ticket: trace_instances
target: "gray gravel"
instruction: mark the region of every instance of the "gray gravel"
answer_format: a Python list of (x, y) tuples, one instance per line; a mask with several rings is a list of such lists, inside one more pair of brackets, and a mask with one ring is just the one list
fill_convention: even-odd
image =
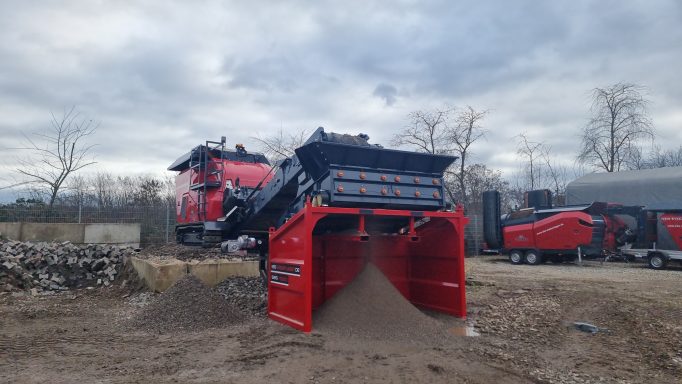
[(235, 308), (239, 309), (246, 316), (263, 318), (267, 317), (267, 289), (263, 283), (262, 277), (234, 277), (226, 280), (216, 287), (217, 292), (224, 297), (227, 302)]
[(410, 343), (440, 343), (447, 335), (444, 328), (440, 323), (423, 313), (404, 298), (401, 294), (375, 265), (368, 263), (364, 270), (350, 283), (324, 304), (316, 311), (313, 324), (314, 329), (322, 333), (336, 335), (343, 337)]
[(234, 307), (216, 292), (205, 285), (198, 279), (191, 275), (187, 275), (142, 308), (131, 319), (129, 325), (134, 328), (140, 328), (151, 332), (166, 333), (178, 330), (197, 331), (209, 328), (213, 328), (241, 322), (244, 317), (239, 309)]
[(171, 259), (177, 259), (182, 261), (218, 259), (258, 260), (257, 255), (248, 254), (243, 257), (239, 257), (229, 254), (224, 254), (217, 245), (210, 248), (204, 248), (200, 246), (193, 246), (177, 244), (165, 244), (147, 247), (141, 250), (136, 256), (145, 259), (158, 259), (162, 260)]

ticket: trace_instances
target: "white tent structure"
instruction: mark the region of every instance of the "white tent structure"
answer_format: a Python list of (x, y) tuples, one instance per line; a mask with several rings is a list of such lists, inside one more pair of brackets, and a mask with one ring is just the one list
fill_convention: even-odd
[(609, 173), (590, 173), (571, 182), (567, 185), (566, 200), (567, 205), (588, 204), (595, 201), (617, 203), (628, 205), (651, 206), (668, 206), (673, 207), (682, 205), (682, 167), (666, 167), (664, 168), (624, 171)]

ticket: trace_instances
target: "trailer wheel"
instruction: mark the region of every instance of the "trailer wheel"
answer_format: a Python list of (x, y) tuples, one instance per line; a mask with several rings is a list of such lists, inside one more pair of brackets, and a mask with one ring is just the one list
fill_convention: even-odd
[(512, 250), (509, 254), (509, 259), (512, 264), (521, 264), (523, 261), (523, 255), (521, 251), (517, 250)]
[(668, 260), (663, 254), (657, 252), (655, 253), (650, 253), (648, 259), (648, 263), (649, 267), (656, 270), (660, 270), (665, 268), (667, 264)]
[(538, 265), (542, 263), (543, 259), (539, 252), (535, 250), (528, 250), (525, 254), (525, 262), (530, 265)]

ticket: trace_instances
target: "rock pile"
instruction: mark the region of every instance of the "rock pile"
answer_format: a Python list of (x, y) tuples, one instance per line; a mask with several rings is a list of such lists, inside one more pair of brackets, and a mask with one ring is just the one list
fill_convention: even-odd
[(192, 275), (186, 275), (161, 294), (154, 298), (152, 302), (145, 306), (130, 319), (129, 325), (133, 328), (159, 333), (167, 333), (177, 331), (197, 331), (209, 328), (213, 328), (241, 322), (245, 318), (240, 310), (224, 300), (222, 296), (204, 284), (197, 278)]
[(0, 290), (10, 291), (19, 289), (30, 290), (35, 293), (42, 291), (53, 291), (66, 290), (70, 288), (97, 285), (110, 285), (122, 269), (124, 258), (134, 253), (133, 248), (125, 248), (112, 245), (76, 245), (69, 242), (58, 243), (6, 241), (0, 241)]
[(233, 306), (249, 316), (267, 318), (267, 289), (261, 277), (240, 277), (236, 276), (227, 279), (216, 287), (217, 292), (223, 296), (225, 300)]
[(233, 254), (226, 254), (222, 253), (219, 247), (205, 248), (198, 246), (193, 246), (177, 244), (164, 244), (147, 247), (141, 250), (137, 257), (145, 259), (158, 259), (162, 260), (171, 259), (175, 259), (183, 261), (215, 259), (231, 259), (254, 260), (258, 260), (258, 255), (249, 254), (242, 256), (236, 256)]

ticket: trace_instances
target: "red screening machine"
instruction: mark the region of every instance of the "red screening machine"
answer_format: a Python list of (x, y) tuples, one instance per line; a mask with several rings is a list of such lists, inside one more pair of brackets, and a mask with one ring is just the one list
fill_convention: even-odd
[(368, 136), (361, 134), (356, 136), (327, 133), (320, 127), (292, 156), (271, 167), (263, 155), (246, 151), (243, 146), (237, 146), (236, 151), (226, 151), (224, 139), (196, 147), (168, 168), (180, 172), (177, 178), (177, 216), (176, 239), (181, 243), (207, 246), (220, 245), (224, 252), (256, 252), (261, 255), (262, 274), (268, 281), (268, 312), (272, 319), (306, 332), (312, 329), (312, 314), (315, 309), (351, 281), (371, 260), (404, 296), (415, 305), (461, 317), (466, 315), (464, 263), (464, 227), (467, 221), (461, 209), (453, 210), (444, 199), (443, 173), (456, 157), (387, 149), (368, 143)]

